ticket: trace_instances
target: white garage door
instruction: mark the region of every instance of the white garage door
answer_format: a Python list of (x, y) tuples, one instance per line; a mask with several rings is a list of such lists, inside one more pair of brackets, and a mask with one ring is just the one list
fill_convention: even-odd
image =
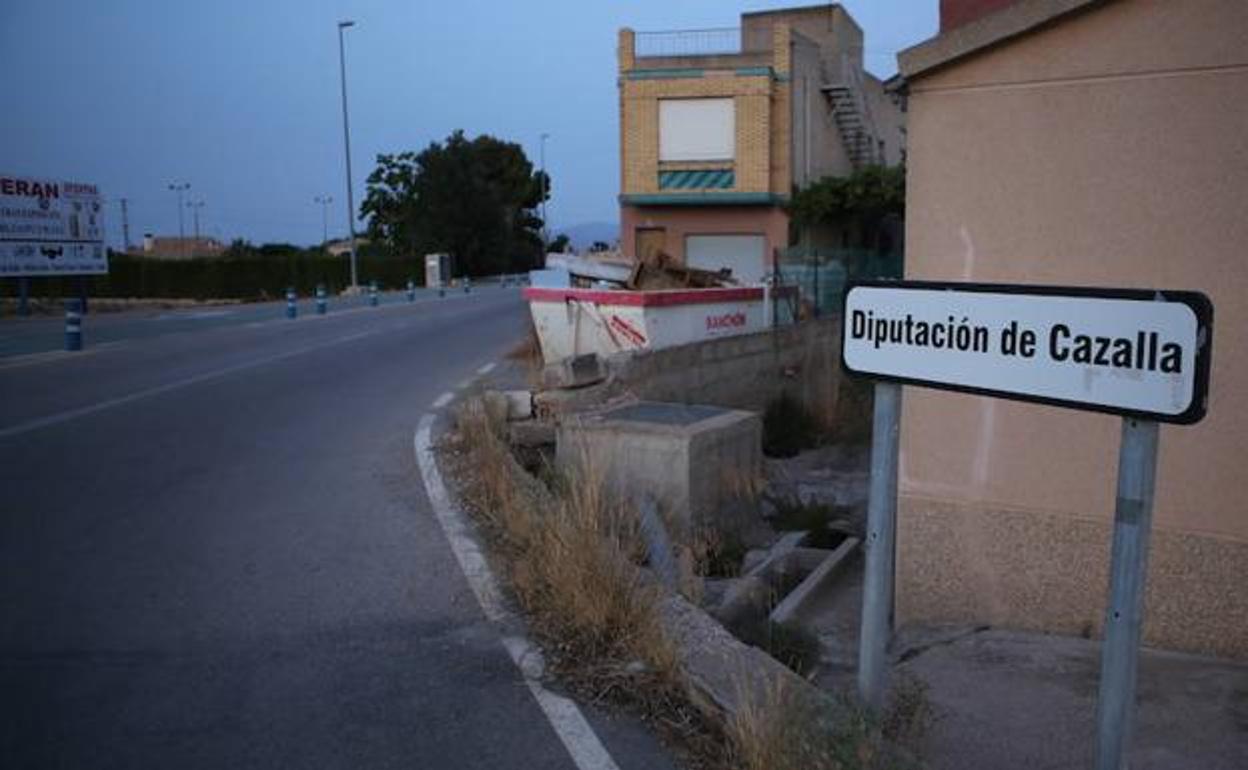
[(685, 242), (686, 264), (690, 267), (715, 271), (726, 267), (731, 269), (733, 277), (743, 284), (754, 284), (760, 282), (767, 271), (765, 256), (765, 238), (761, 235), (688, 235)]

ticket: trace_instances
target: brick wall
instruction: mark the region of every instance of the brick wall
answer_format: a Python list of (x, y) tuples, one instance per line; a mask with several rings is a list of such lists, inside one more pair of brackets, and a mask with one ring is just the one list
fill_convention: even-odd
[(762, 75), (739, 76), (727, 70), (728, 74), (708, 73), (700, 77), (629, 80), (621, 80), (621, 115), (622, 193), (627, 194), (649, 194), (658, 192), (659, 150), (659, 100), (665, 98), (732, 97), (736, 104), (736, 157), (733, 165), (737, 182), (732, 192), (769, 192), (772, 113), (773, 85), (769, 77)]
[[(765, 74), (741, 75), (734, 69), (703, 70), (691, 77), (667, 77), (647, 79), (629, 79), (628, 74), (636, 70), (633, 31), (625, 29), (620, 31), (618, 56), (620, 69), (621, 189), (622, 194), (658, 194), (659, 150), (659, 100), (666, 98), (698, 98), (729, 97), (735, 100), (736, 156), (734, 160), (735, 186), (726, 192), (788, 194), (791, 181), (790, 162), (790, 34), (788, 25), (778, 24), (773, 28), (772, 76)], [(691, 164), (672, 164), (671, 168), (687, 168)]]

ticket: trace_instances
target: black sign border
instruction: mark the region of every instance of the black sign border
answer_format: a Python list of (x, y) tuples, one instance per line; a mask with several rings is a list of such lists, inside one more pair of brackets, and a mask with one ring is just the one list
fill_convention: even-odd
[[(1213, 305), (1204, 293), (1187, 290), (1158, 290), (1040, 285), (974, 283), (868, 279), (854, 279), (847, 282), (842, 301), (841, 365), (844, 370), (854, 376), (970, 394), (1115, 415), (1131, 418), (1183, 425), (1192, 425), (1202, 420), (1207, 413), (1213, 339)], [(849, 293), (859, 286), (907, 290), (925, 290), (1041, 296), (1175, 302), (1187, 305), (1196, 316), (1198, 345), (1193, 394), (1188, 407), (1181, 413), (1173, 414), (1123, 409), (1110, 406), (961, 385), (854, 370), (845, 359), (845, 344), (849, 328), (846, 310)]]

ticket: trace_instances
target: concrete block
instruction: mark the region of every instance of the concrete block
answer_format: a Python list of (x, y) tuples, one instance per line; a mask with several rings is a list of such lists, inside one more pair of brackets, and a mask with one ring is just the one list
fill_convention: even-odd
[(762, 470), (761, 443), (761, 420), (757, 414), (714, 407), (657, 402), (638, 402), (590, 415), (570, 415), (558, 426), (557, 464), (563, 470), (601, 475), (608, 484), (629, 498), (651, 493), (676, 521), (687, 524), (713, 521), (717, 511), (741, 505), (747, 480), (757, 479)]
[(606, 377), (606, 368), (596, 353), (589, 353), (568, 358), (549, 364), (543, 368), (541, 380), (543, 389), (566, 389), (579, 388), (602, 382)]
[(527, 390), (516, 390), (512, 391), (486, 391), (482, 396), (484, 407), (491, 419), (501, 422), (505, 421), (528, 420), (533, 416), (533, 397), (531, 392)]
[(507, 401), (506, 419), (510, 421), (527, 420), (533, 417), (533, 404), (532, 393), (527, 390), (511, 390), (503, 393)]

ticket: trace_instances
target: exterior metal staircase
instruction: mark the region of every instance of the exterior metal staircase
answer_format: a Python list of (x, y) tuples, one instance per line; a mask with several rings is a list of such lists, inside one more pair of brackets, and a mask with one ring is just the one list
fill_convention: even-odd
[(861, 69), (847, 57), (843, 57), (840, 69), (840, 77), (835, 81), (825, 84), (821, 89), (828, 101), (832, 116), (842, 138), (843, 144), (852, 166), (856, 169), (868, 165), (884, 163), (878, 140), (878, 135), (865, 95)]

